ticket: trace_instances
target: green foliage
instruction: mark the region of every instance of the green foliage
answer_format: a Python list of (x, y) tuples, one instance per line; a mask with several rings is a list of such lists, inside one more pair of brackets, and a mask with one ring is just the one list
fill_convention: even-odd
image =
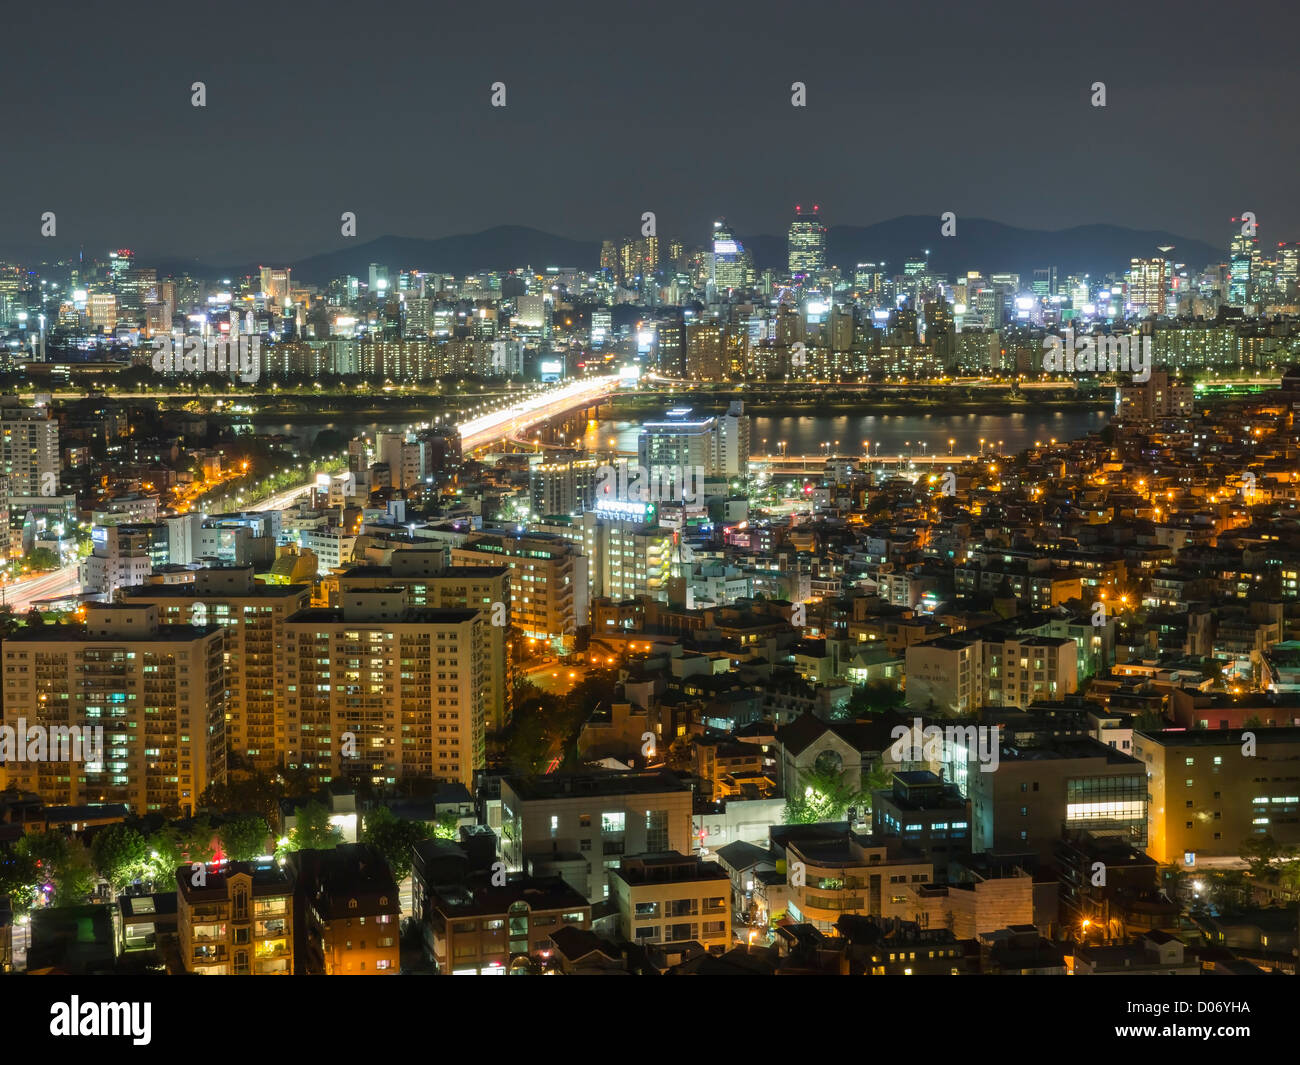
[(165, 825), (147, 837), (146, 843), (148, 850), (144, 875), (156, 889), (169, 890), (174, 882), (173, 878), (178, 867), (184, 864), (185, 857), (181, 844), (181, 834), (178, 828), (173, 825)]
[(862, 800), (860, 804), (873, 809), (872, 792), (891, 788), (894, 770), (888, 767), (882, 759), (873, 764), (863, 776)]
[(504, 737), (506, 762), (513, 771), (526, 775), (540, 774), (557, 755), (568, 762), (573, 760), (578, 732), (599, 706), (609, 703), (616, 696), (616, 685), (612, 672), (602, 671), (588, 674), (570, 691), (562, 696), (542, 692), (531, 684), (517, 687), (517, 692), (525, 693), (525, 697), (517, 700), (512, 722)]
[(849, 806), (861, 805), (868, 797), (861, 786), (848, 781), (840, 773), (814, 770), (801, 775), (793, 792), (788, 793), (784, 811), (785, 824), (806, 824), (842, 820)]
[(35, 871), (34, 887), (51, 884), (53, 888), (51, 900), (54, 905), (82, 905), (94, 889), (95, 879), (95, 867), (89, 851), (79, 839), (67, 837), (60, 833), (48, 831), (26, 835), (16, 843), (14, 848), (19, 864), (18, 871)]
[(1144, 710), (1136, 715), (1133, 721), (1134, 729), (1150, 732), (1163, 730), (1167, 724), (1158, 710)]
[(210, 785), (201, 796), (201, 806), (220, 814), (237, 815), (252, 813), (260, 814), (269, 824), (276, 818), (280, 801), (299, 791), (300, 781), (292, 781), (285, 775), (269, 775), (260, 771), (245, 775), (241, 773), (238, 779), (233, 779), (226, 783)]
[(218, 836), (223, 850), (229, 859), (235, 861), (249, 861), (265, 853), (270, 834), (269, 828), (265, 819), (257, 815), (244, 815), (229, 820), (219, 827)]
[(1222, 912), (1232, 913), (1241, 911), (1251, 905), (1252, 895), (1252, 886), (1244, 870), (1209, 870), (1199, 876), (1205, 886), (1203, 895)]
[(84, 904), (95, 888), (96, 874), (94, 864), (89, 850), (78, 838), (69, 839), (67, 855), (57, 868), (55, 884), (56, 888), (52, 902), (56, 906), (72, 906)]
[(884, 713), (903, 704), (905, 697), (895, 684), (887, 680), (879, 679), (855, 687), (848, 699), (841, 707), (837, 707), (836, 719), (852, 721), (871, 715)]
[(1293, 846), (1281, 846), (1269, 833), (1262, 836), (1252, 837), (1242, 842), (1239, 851), (1241, 857), (1247, 861), (1253, 875), (1260, 876), (1266, 872), (1278, 861), (1289, 862), (1295, 858), (1297, 849)]
[(146, 873), (149, 859), (149, 850), (146, 840), (138, 831), (124, 824), (114, 824), (101, 829), (92, 839), (91, 854), (95, 869), (108, 882), (115, 892), (121, 891), (136, 878)]
[(384, 856), (395, 879), (399, 884), (410, 873), (413, 861), (412, 850), (415, 844), (429, 837), (429, 829), (423, 822), (398, 819), (387, 807), (378, 807), (366, 815), (361, 839), (376, 846)]
[(290, 834), (289, 850), (296, 851), (308, 849), (332, 849), (343, 841), (342, 830), (329, 823), (330, 813), (326, 806), (316, 801), (310, 801), (296, 811), (296, 826)]
[(1300, 860), (1290, 860), (1279, 868), (1279, 885), (1286, 900), (1292, 902), (1300, 898)]
[(14, 911), (19, 912), (29, 909), (35, 901), (39, 874), (35, 859), (18, 846), (0, 848), (0, 896), (8, 897)]
[(207, 863), (212, 861), (216, 852), (213, 844), (215, 831), (209, 819), (203, 815), (177, 825), (179, 844), (184, 853), (185, 862), (194, 863)]
[(49, 548), (40, 547), (32, 550), (22, 557), (22, 565), (24, 569), (36, 572), (43, 572), (58, 569), (61, 563), (58, 554)]

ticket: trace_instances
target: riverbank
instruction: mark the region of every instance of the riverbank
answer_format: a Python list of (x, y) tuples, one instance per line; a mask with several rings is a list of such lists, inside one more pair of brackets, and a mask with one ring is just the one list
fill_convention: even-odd
[(1115, 401), (1112, 394), (1081, 395), (1070, 389), (979, 395), (980, 390), (920, 390), (905, 392), (889, 390), (819, 390), (795, 395), (754, 392), (747, 389), (729, 393), (685, 391), (666, 392), (658, 395), (616, 395), (601, 409), (614, 419), (627, 420), (662, 415), (664, 408), (687, 404), (699, 415), (723, 413), (732, 401), (743, 400), (746, 413), (754, 416), (791, 417), (840, 413), (882, 413), (1005, 414), (1017, 412), (1112, 410)]

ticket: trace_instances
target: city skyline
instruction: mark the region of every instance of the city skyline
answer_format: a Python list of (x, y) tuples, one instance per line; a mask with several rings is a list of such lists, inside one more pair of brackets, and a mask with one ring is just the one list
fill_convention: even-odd
[[(923, 254), (940, 274), (975, 269), (1024, 272), (1047, 264), (1066, 272), (1092, 272), (1099, 276), (1124, 269), (1131, 257), (1173, 251), (1170, 259), (1196, 269), (1229, 259), (1236, 218), (1224, 219), (1216, 242), (1187, 238), (1174, 233), (1095, 223), (1058, 230), (1029, 229), (982, 217), (957, 219), (961, 239), (944, 238), (942, 216), (897, 216), (869, 226), (852, 225), (824, 212), (821, 216), (826, 233), (822, 246), (824, 265), (849, 273), (860, 262), (892, 263), (901, 270), (905, 260)], [(453, 276), (555, 266), (597, 269), (602, 242), (635, 239), (636, 225), (596, 240), (582, 240), (530, 226), (503, 225), (427, 238), (387, 234), (291, 260), (274, 254), (242, 262), (205, 261), (201, 255), (152, 254), (129, 239), (101, 247), (70, 246), (56, 239), (18, 254), (0, 249), (0, 257), (27, 266), (99, 261), (127, 247), (138, 262), (151, 264), (168, 274), (185, 274), (209, 280), (255, 273), (268, 262), (287, 263), (299, 278), (323, 281), (343, 273), (361, 272), (373, 260), (393, 269), (417, 268)], [(724, 213), (699, 232), (659, 231), (661, 244), (678, 243), (692, 249), (708, 249), (711, 227), (724, 220), (754, 257), (756, 267), (785, 276), (790, 226), (768, 233), (741, 232)], [(1271, 239), (1279, 234), (1269, 231), (1260, 242), (1263, 249), (1297, 243)]]

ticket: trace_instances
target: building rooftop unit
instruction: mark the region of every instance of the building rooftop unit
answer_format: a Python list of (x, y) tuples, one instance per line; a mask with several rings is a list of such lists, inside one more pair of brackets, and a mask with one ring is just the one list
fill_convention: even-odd
[(1035, 745), (1018, 747), (1003, 745), (1000, 752), (1001, 762), (1019, 762), (1103, 758), (1110, 764), (1132, 764), (1135, 769), (1144, 766), (1139, 760), (1096, 740), (1044, 736), (1037, 739)]
[(892, 792), (889, 796), (891, 802), (901, 810), (921, 811), (926, 810), (964, 809), (966, 804), (957, 787), (930, 771), (909, 771), (893, 773)]
[(667, 791), (690, 792), (689, 785), (667, 770), (647, 770), (643, 771), (559, 774), (533, 778), (513, 776), (505, 778), (511, 789), (521, 800), (530, 801), (581, 796), (593, 796), (625, 794), (629, 792), (652, 793)]
[(181, 892), (189, 902), (224, 901), (228, 894), (227, 879), (235, 875), (246, 874), (252, 877), (252, 892), (255, 897), (272, 897), (290, 894), (293, 887), (292, 879), (284, 869), (275, 863), (227, 862), (219, 870), (209, 867), (203, 886), (195, 886), (192, 882), (192, 870), (189, 864), (178, 868), (176, 878)]
[(1244, 737), (1249, 734), (1256, 738), (1277, 742), (1300, 742), (1300, 727), (1282, 726), (1247, 729), (1199, 729), (1193, 730), (1175, 729), (1153, 730), (1134, 730), (1134, 736), (1151, 740), (1164, 746), (1208, 746), (1241, 747)]
[(720, 865), (674, 851), (647, 853), (624, 858), (614, 873), (627, 883), (633, 885), (673, 882), (721, 880), (728, 880), (728, 874)]
[(494, 885), (490, 874), (474, 874), (459, 884), (435, 887), (431, 893), (433, 906), (448, 916), (457, 918), (480, 915), (494, 915), (504, 913), (517, 903), (525, 903), (533, 910), (584, 910), (590, 907), (588, 900), (559, 877), (510, 876), (504, 885)]

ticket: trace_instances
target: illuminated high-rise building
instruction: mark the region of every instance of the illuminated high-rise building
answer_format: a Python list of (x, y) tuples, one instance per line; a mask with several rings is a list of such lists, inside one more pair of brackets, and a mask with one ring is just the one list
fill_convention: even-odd
[(30, 625), (4, 640), (3, 706), (6, 725), (17, 728), (19, 720), (51, 730), (78, 728), (90, 747), (51, 750), (49, 759), (13, 761), (6, 766), (9, 783), (38, 794), (49, 804), (125, 803), (137, 812), (193, 815), (206, 787), (226, 780), (224, 631), (217, 624), (160, 625), (158, 608), (150, 604), (110, 605), (87, 603), (84, 624)]
[(658, 237), (651, 236), (643, 238), (630, 239), (623, 242), (619, 250), (619, 279), (621, 284), (627, 287), (633, 287), (639, 284), (644, 285), (647, 280), (652, 278), (658, 268), (660, 254)]
[(1289, 244), (1283, 243), (1278, 245), (1276, 276), (1277, 289), (1287, 298), (1294, 298), (1297, 293), (1297, 283), (1300, 278), (1300, 244), (1293, 242)]
[(112, 333), (116, 326), (118, 319), (118, 297), (111, 293), (96, 292), (88, 294), (87, 311), (92, 329), (98, 332)]
[[(1239, 228), (1233, 234), (1230, 246), (1228, 302), (1235, 305), (1245, 304), (1253, 298), (1254, 291), (1253, 261), (1257, 243), (1257, 236), (1241, 233)], [(1240, 223), (1240, 219), (1232, 219), (1235, 226)]]
[(279, 268), (260, 266), (261, 291), (266, 297), (268, 306), (280, 307), (290, 299), (290, 283), (291, 268)]
[(121, 295), (123, 291), (123, 284), (128, 274), (134, 265), (134, 252), (130, 249), (121, 249), (109, 253), (109, 279), (114, 293)]
[(273, 772), (284, 760), (285, 719), (277, 711), (277, 678), (282, 672), (285, 643), (284, 624), (290, 616), (310, 606), (310, 588), (304, 585), (270, 585), (254, 583), (252, 566), (199, 569), (195, 581), (182, 584), (144, 584), (121, 592), (122, 602), (156, 607), (161, 625), (219, 624), (225, 631), (224, 657), (226, 669), (225, 733), (228, 750), (256, 769)]
[(713, 230), (710, 280), (718, 293), (749, 287), (752, 277), (752, 264), (750, 255), (736, 237), (723, 218), (713, 223)]
[(1167, 294), (1166, 260), (1162, 257), (1148, 258), (1132, 258), (1128, 275), (1129, 296), (1128, 303), (1134, 313), (1140, 316), (1160, 315), (1165, 313)]
[(478, 609), (415, 608), (408, 588), (402, 586), (345, 591), (341, 609), (308, 609), (285, 621), (286, 648), (281, 679), (287, 703), (287, 760), (291, 769), (301, 765), (315, 785), (343, 775), (390, 787), (401, 780), (431, 779), (471, 786), (475, 772), (484, 768), (487, 676), (491, 663), (488, 614)]
[(51, 417), (49, 408), (22, 406), (16, 397), (6, 397), (0, 404), (0, 472), (5, 476), (9, 491), (14, 496), (49, 496), (57, 494), (60, 469), (59, 422)]
[(818, 204), (806, 211), (801, 205), (796, 205), (796, 216), (789, 226), (788, 235), (788, 268), (791, 276), (818, 275), (826, 268), (827, 229), (820, 220)]

